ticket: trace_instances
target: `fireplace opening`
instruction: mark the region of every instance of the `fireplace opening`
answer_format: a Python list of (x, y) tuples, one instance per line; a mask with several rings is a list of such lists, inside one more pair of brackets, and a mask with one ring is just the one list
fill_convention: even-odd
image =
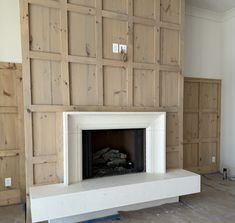
[(144, 172), (146, 164), (145, 163), (146, 150), (145, 147), (145, 129), (117, 129), (113, 130), (82, 130), (83, 166), (83, 179), (94, 178), (99, 177), (119, 175), (131, 173)]

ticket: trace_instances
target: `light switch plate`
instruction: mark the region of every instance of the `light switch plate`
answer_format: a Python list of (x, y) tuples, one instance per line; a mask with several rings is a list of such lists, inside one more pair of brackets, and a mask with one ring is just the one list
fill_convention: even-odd
[(212, 163), (216, 163), (216, 157), (214, 155), (212, 158)]
[(113, 43), (112, 46), (112, 52), (115, 53), (119, 53), (119, 44), (117, 43)]
[(5, 187), (11, 187), (12, 185), (12, 179), (10, 178), (5, 178)]
[(127, 53), (127, 45), (121, 44), (119, 46), (119, 52), (120, 54), (123, 50), (124, 53)]

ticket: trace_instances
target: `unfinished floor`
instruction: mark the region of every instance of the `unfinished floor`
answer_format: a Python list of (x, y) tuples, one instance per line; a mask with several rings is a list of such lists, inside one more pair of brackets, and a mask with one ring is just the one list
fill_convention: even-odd
[(0, 223), (24, 223), (25, 221), (25, 209), (24, 205), (14, 205), (10, 206), (0, 207)]
[[(108, 223), (180, 223), (217, 223), (221, 222), (226, 223), (235, 223), (235, 182), (229, 181), (223, 181), (221, 174), (202, 175), (202, 192), (198, 194), (182, 197), (180, 203), (171, 204), (153, 208), (138, 211), (128, 212), (121, 212), (120, 215), (121, 221), (112, 221)], [(13, 206), (11, 207), (4, 207), (0, 208), (0, 223), (24, 223), (24, 209), (20, 206)], [(104, 222), (102, 221), (94, 221), (97, 222)]]

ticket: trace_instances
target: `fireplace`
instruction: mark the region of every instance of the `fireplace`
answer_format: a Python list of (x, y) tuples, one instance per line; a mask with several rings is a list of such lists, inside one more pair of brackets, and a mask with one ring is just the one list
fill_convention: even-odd
[(99, 177), (119, 175), (132, 173), (145, 172), (145, 129), (109, 129), (107, 130), (82, 130), (82, 138), (83, 174), (83, 179), (94, 178)]
[[(141, 174), (141, 172), (152, 173), (157, 173), (164, 174), (166, 171), (166, 112), (63, 112), (64, 140), (64, 183), (67, 185), (77, 183), (90, 178), (98, 178), (102, 176), (126, 175), (126, 173), (132, 173)], [(94, 166), (93, 157), (97, 155), (96, 164), (98, 159), (106, 156), (106, 162), (102, 161), (104, 165)], [(108, 153), (117, 153), (111, 155), (124, 159), (124, 160), (114, 160), (107, 158), (110, 154)], [(109, 161), (109, 166), (116, 162), (117, 165), (112, 166), (114, 170), (106, 168)], [(123, 164), (117, 164), (119, 161)]]

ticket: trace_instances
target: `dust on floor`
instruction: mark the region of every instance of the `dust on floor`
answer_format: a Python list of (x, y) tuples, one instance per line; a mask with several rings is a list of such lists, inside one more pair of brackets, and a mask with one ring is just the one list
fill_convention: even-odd
[(12, 206), (8, 206), (0, 207), (0, 223), (24, 223), (25, 221), (25, 210), (24, 205), (10, 205)]
[(168, 204), (157, 207), (145, 209), (137, 211), (125, 212), (120, 212), (121, 221), (114, 221), (117, 223), (223, 223), (235, 223), (235, 183), (231, 181), (223, 181), (221, 174), (202, 175), (202, 193), (186, 196), (181, 197), (180, 203)]

